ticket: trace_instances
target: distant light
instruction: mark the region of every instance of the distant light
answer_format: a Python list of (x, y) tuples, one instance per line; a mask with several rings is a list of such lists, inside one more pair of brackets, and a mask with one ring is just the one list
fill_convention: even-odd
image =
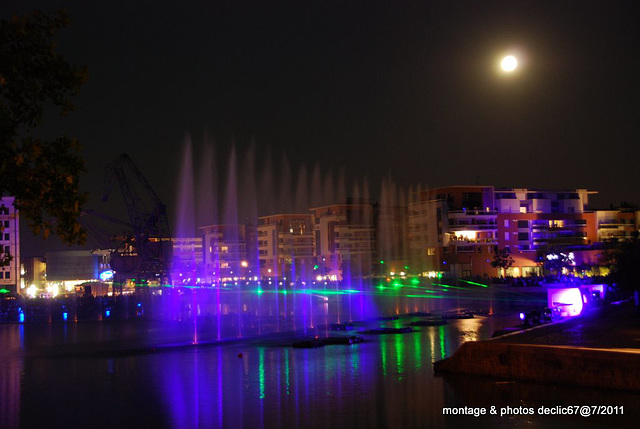
[(26, 291), (27, 295), (32, 298), (35, 298), (37, 291), (37, 287), (34, 285), (36, 284), (33, 284), (29, 286)]
[(108, 317), (106, 318), (110, 317), (111, 312), (108, 308), (106, 311), (105, 309), (105, 317)]
[(517, 67), (518, 66), (518, 62), (517, 58), (511, 55), (504, 57), (501, 62), (501, 68), (506, 72), (510, 72), (514, 71)]
[(246, 261), (242, 261), (241, 264), (241, 266), (246, 268), (247, 266), (248, 268), (248, 262)]
[(101, 272), (99, 276), (102, 281), (107, 281), (113, 279), (114, 273), (112, 270), (107, 270), (105, 271)]
[(519, 315), (520, 320), (523, 320), (524, 321), (526, 316), (525, 313), (521, 312)]
[(68, 319), (68, 314), (67, 312), (63, 312), (62, 316), (64, 321), (67, 321)]
[(22, 309), (20, 307), (19, 310), (19, 323), (24, 323), (25, 321), (25, 315)]
[(141, 307), (143, 305), (140, 303), (141, 302), (137, 303), (137, 307)]

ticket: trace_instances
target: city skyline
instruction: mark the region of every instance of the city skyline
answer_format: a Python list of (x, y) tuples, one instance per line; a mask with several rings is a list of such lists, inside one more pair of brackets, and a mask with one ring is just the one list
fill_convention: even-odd
[[(172, 211), (176, 201), (179, 163), (187, 133), (197, 142), (216, 139), (219, 159), (228, 160), (232, 140), (241, 154), (254, 142), (260, 154), (270, 150), (276, 164), (286, 155), (295, 181), (303, 165), (310, 173), (318, 164), (324, 176), (328, 171), (370, 181), (374, 197), (383, 178), (390, 174), (399, 185), (487, 184), (558, 189), (583, 187), (600, 191), (594, 206), (640, 201), (633, 171), (626, 161), (640, 155), (637, 145), (638, 54), (636, 49), (638, 6), (632, 2), (493, 2), (478, 4), (472, 2), (399, 4), (264, 2), (199, 2), (184, 6), (177, 3), (139, 2), (105, 6), (92, 2), (56, 1), (13, 2), (2, 9), (3, 19), (38, 8), (47, 11), (66, 8), (72, 24), (58, 34), (59, 49), (72, 63), (89, 66), (89, 80), (75, 99), (76, 109), (64, 120), (49, 112), (39, 132), (45, 137), (65, 133), (80, 139), (89, 170), (81, 179), (81, 186), (92, 193), (87, 207), (94, 208), (101, 195), (105, 166), (121, 152), (128, 152)], [(508, 52), (518, 56), (521, 68), (508, 77), (496, 70), (500, 57)], [(46, 248), (54, 242), (33, 241), (32, 246)]]

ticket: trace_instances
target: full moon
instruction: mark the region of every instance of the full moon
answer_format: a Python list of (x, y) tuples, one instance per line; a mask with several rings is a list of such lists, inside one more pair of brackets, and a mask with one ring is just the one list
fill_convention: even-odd
[(501, 62), (501, 68), (506, 72), (511, 72), (517, 68), (518, 62), (516, 58), (516, 57), (510, 55), (505, 57), (504, 57)]

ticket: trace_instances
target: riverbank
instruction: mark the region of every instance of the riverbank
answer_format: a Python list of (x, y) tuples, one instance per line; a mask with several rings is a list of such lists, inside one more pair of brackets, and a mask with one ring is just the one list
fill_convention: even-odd
[(534, 328), (489, 340), (464, 343), (451, 357), (434, 363), (435, 374), (453, 373), (481, 375), (513, 380), (520, 380), (636, 391), (640, 391), (640, 321), (631, 302), (601, 308), (580, 317)]

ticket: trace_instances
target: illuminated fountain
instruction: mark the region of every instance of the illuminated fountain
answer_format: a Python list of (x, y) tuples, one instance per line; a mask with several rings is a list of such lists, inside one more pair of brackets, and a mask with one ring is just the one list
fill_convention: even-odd
[[(193, 342), (211, 341), (281, 332), (317, 332), (335, 323), (342, 324), (386, 316), (415, 312), (450, 311), (467, 306), (473, 294), (473, 302), (492, 299), (490, 291), (477, 285), (425, 280), (409, 274), (410, 268), (402, 259), (407, 253), (406, 242), (398, 238), (407, 234), (406, 209), (408, 194), (389, 177), (383, 179), (378, 207), (372, 205), (368, 181), (348, 180), (344, 170), (335, 176), (332, 171), (321, 172), (319, 164), (310, 169), (303, 165), (293, 172), (287, 157), (283, 154), (275, 165), (269, 150), (259, 154), (253, 141), (243, 153), (232, 144), (226, 156), (216, 151), (214, 144), (206, 139), (199, 154), (188, 136), (184, 144), (177, 198), (172, 285), (155, 292), (162, 298), (154, 298), (145, 303), (146, 314), (192, 327)], [(350, 250), (352, 259), (344, 259), (342, 264), (314, 242), (319, 232), (317, 224), (327, 221), (340, 225), (341, 220), (348, 219), (351, 229), (334, 229), (340, 234), (342, 249), (358, 241), (349, 235), (363, 234), (375, 239), (380, 262), (353, 257), (358, 251), (357, 245)], [(316, 216), (326, 216), (326, 220), (314, 221), (309, 208), (314, 208)], [(378, 267), (375, 278), (370, 275), (371, 266)], [(306, 253), (300, 249), (312, 242), (312, 248)], [(269, 254), (272, 246), (277, 256)]]

